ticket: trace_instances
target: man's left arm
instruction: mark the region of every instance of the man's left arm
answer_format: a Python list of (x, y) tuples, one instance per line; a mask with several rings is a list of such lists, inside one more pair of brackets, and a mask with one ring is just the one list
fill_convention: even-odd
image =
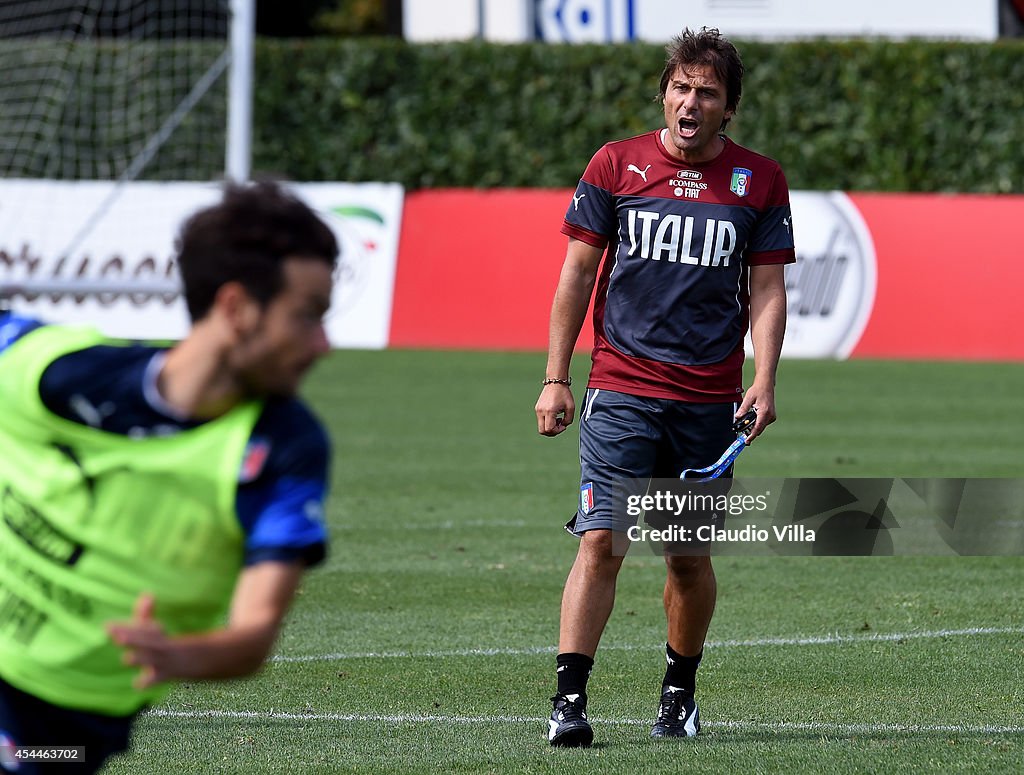
[(169, 680), (227, 679), (250, 675), (260, 668), (272, 649), (283, 620), (298, 587), (305, 566), (304, 562), (279, 562), (267, 561), (246, 567), (241, 572), (233, 595), (228, 623), (225, 627), (204, 633), (169, 636), (159, 622), (158, 604), (151, 595), (140, 595), (131, 621), (109, 624), (108, 629), (113, 641), (125, 649), (124, 663), (142, 668), (134, 684), (140, 689)]
[(784, 264), (766, 264), (750, 266), (749, 285), (751, 337), (754, 350), (755, 375), (753, 383), (745, 394), (736, 416), (741, 417), (752, 405), (757, 407), (757, 421), (748, 439), (749, 444), (771, 423), (776, 420), (775, 394), (775, 380), (785, 331), (787, 310), (784, 274)]

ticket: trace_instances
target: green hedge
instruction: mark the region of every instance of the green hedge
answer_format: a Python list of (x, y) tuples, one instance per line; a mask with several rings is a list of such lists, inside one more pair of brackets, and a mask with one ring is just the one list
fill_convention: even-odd
[[(654, 99), (665, 52), (657, 45), (604, 46), (452, 44), (415, 46), (391, 39), (259, 39), (256, 50), (254, 170), (295, 180), (398, 181), (411, 190), (426, 187), (573, 187), (587, 160), (602, 143), (662, 125), (661, 107)], [(793, 189), (998, 192), (1024, 192), (1024, 40), (988, 44), (919, 42), (869, 42), (739, 43), (748, 71), (739, 113), (729, 129), (734, 139), (782, 162)], [(128, 46), (124, 41), (69, 47), (62, 43), (1, 42), (0, 174), (69, 177), (115, 176), (142, 147), (148, 134), (125, 140), (124, 130), (147, 123), (152, 132), (216, 54), (220, 44)], [(160, 179), (216, 177), (221, 173), (224, 123), (223, 79), (159, 152), (142, 177)], [(25, 135), (21, 109), (31, 102), (49, 121)], [(108, 81), (103, 75), (120, 66), (135, 76), (129, 83)], [(97, 121), (90, 106), (96, 100), (118, 119)], [(26, 68), (36, 75), (25, 83), (14, 74)], [(50, 70), (47, 61), (64, 62), (64, 70)], [(172, 68), (155, 64), (173, 56)]]
[[(661, 125), (661, 107), (653, 101), (665, 53), (660, 45), (587, 46), (454, 44), (413, 46), (396, 41), (260, 41), (257, 57), (255, 168), (299, 179), (394, 180), (412, 189), (426, 187), (573, 186), (590, 155), (606, 140), (628, 136)], [(815, 41), (789, 44), (739, 43), (748, 70), (739, 113), (729, 130), (734, 139), (783, 162), (793, 189), (1014, 192), (1024, 191), (1024, 43), (844, 42)]]

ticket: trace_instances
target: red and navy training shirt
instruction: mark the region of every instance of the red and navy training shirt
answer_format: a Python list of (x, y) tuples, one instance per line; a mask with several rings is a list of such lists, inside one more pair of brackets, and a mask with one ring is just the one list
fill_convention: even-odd
[(595, 341), (589, 386), (643, 396), (702, 402), (733, 401), (742, 390), (743, 341), (748, 325), (748, 267), (754, 265), (792, 263), (795, 258), (788, 187), (780, 165), (725, 138), (725, 149), (712, 161), (687, 165), (667, 153), (659, 130), (604, 145), (590, 161), (569, 206), (561, 232), (606, 251), (598, 281), (594, 310)]

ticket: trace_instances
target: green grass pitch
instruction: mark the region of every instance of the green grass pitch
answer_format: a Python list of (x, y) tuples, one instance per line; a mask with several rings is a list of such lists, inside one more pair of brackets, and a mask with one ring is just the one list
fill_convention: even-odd
[[(715, 561), (721, 593), (697, 687), (705, 728), (697, 740), (653, 741), (648, 737), (663, 665), (662, 563), (652, 555), (628, 557), (620, 578), (617, 601), (591, 680), (589, 705), (597, 742), (590, 750), (552, 750), (543, 737), (553, 680), (560, 589), (575, 553), (575, 541), (561, 530), (577, 498), (576, 426), (558, 439), (537, 436), (533, 409), (545, 360), (541, 354), (338, 352), (319, 368), (305, 391), (336, 440), (334, 482), (329, 511), (333, 550), (327, 563), (308, 576), (279, 643), (276, 660), (252, 680), (214, 685), (185, 684), (139, 722), (132, 752), (108, 765), (108, 772), (484, 773), (692, 772), (1012, 772), (1024, 759), (1024, 561), (1017, 557), (773, 558), (722, 557)], [(777, 388), (780, 421), (738, 461), (744, 476), (1024, 476), (1024, 365), (785, 361)], [(582, 393), (588, 359), (578, 355), (574, 375)]]

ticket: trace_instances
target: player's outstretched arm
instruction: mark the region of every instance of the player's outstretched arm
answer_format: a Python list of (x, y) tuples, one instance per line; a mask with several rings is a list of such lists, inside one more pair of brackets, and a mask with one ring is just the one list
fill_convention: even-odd
[[(551, 310), (548, 357), (545, 374), (547, 378), (568, 379), (572, 353), (584, 321), (604, 249), (570, 238)], [(535, 407), (539, 433), (546, 436), (557, 436), (573, 421), (575, 410), (574, 398), (567, 384), (553, 383), (544, 386)]]
[(735, 416), (740, 417), (753, 406), (757, 406), (757, 421), (748, 439), (749, 444), (776, 418), (775, 393), (775, 383), (786, 323), (786, 295), (783, 264), (779, 264), (751, 266), (749, 278), (751, 335), (754, 351), (755, 376), (753, 384), (746, 392)]
[(249, 566), (240, 574), (232, 601), (228, 624), (224, 628), (204, 633), (168, 636), (159, 621), (158, 603), (148, 593), (139, 597), (131, 622), (110, 623), (107, 629), (115, 643), (125, 648), (125, 664), (140, 666), (141, 670), (135, 684), (139, 689), (170, 680), (225, 679), (245, 676), (258, 671), (270, 652), (303, 573), (304, 564), (271, 561)]

